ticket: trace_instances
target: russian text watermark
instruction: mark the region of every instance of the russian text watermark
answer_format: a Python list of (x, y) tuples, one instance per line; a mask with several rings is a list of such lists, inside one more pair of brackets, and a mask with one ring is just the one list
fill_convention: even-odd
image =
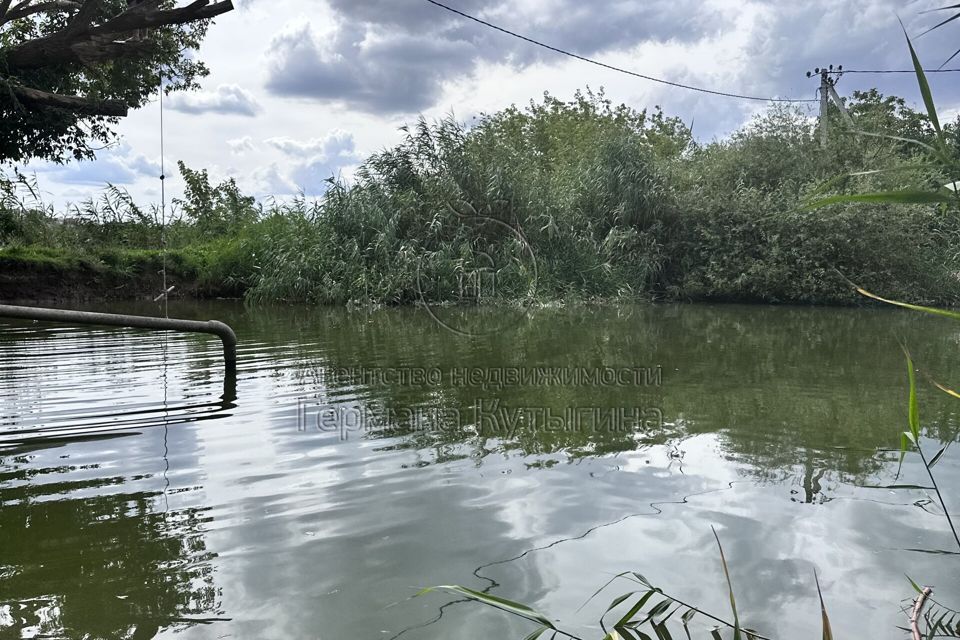
[(496, 398), (479, 400), (465, 409), (442, 407), (379, 407), (329, 404), (305, 399), (298, 400), (297, 415), (297, 430), (301, 432), (313, 432), (337, 434), (340, 440), (347, 441), (354, 435), (372, 432), (387, 435), (417, 432), (454, 433), (471, 433), (485, 437), (499, 437), (511, 439), (523, 434), (579, 433), (608, 434), (625, 434), (657, 430), (665, 426), (662, 408), (651, 406), (591, 406), (557, 407), (511, 406)]
[(366, 368), (360, 367), (324, 369), (320, 381), (329, 386), (356, 385), (381, 386), (440, 387), (464, 387), (496, 390), (515, 387), (660, 387), (663, 382), (662, 365), (650, 366), (600, 367), (456, 367), (448, 369), (429, 367)]

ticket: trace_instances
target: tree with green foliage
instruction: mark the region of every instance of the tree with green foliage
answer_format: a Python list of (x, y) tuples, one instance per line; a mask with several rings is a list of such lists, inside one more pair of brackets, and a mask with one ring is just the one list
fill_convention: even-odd
[(189, 53), (200, 46), (211, 19), (234, 9), (231, 0), (197, 0), (181, 8), (172, 0), (0, 0), (0, 162), (39, 158), (57, 162), (94, 157), (96, 145), (109, 143), (114, 137), (114, 126), (132, 109), (141, 108), (162, 84), (166, 93), (197, 88), (199, 79), (209, 74), (205, 65)]
[(900, 142), (897, 148), (905, 155), (916, 155), (917, 147), (909, 141), (920, 141), (928, 144), (932, 142), (936, 134), (928, 115), (907, 106), (905, 99), (897, 96), (881, 94), (876, 88), (865, 91), (854, 91), (846, 106), (859, 131), (866, 131), (875, 135), (879, 134), (909, 139)]
[(178, 166), (185, 184), (184, 199), (174, 199), (175, 204), (179, 205), (189, 220), (204, 237), (215, 237), (234, 232), (256, 221), (260, 213), (255, 198), (243, 195), (234, 179), (230, 178), (216, 186), (211, 184), (207, 170), (191, 170), (180, 160)]

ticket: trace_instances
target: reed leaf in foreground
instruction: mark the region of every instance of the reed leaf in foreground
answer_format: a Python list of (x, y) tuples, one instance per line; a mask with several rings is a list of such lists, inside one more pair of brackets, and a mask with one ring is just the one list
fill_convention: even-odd
[(717, 542), (720, 554), (724, 572), (727, 583), (729, 597), (734, 623), (734, 640), (741, 640), (742, 636), (734, 593), (728, 567), (720, 540), (715, 528), (711, 527)]
[(946, 191), (940, 192), (934, 192), (915, 190), (902, 190), (896, 191), (861, 194), (849, 194), (835, 195), (808, 203), (803, 208), (810, 209), (834, 204), (849, 203), (885, 203), (908, 204), (931, 204), (940, 203), (951, 204), (956, 201), (956, 195)]
[(960, 312), (906, 303), (881, 297), (866, 290), (860, 287), (856, 287), (857, 292), (866, 297), (888, 304), (924, 313), (945, 317), (956, 320), (960, 320)]
[(907, 366), (909, 391), (908, 394), (908, 424), (912, 441), (916, 446), (919, 441), (920, 435), (920, 429), (919, 414), (916, 387), (916, 381), (914, 364), (909, 352), (904, 348)]
[(932, 459), (928, 460), (921, 445), (920, 438), (921, 433), (917, 398), (915, 369), (913, 361), (908, 351), (904, 349), (907, 364), (909, 389), (908, 394), (908, 423), (909, 431), (902, 432), (900, 458), (901, 463), (911, 443), (920, 455), (927, 473), (958, 547), (960, 549), (960, 537), (943, 497), (938, 484), (932, 472), (932, 468), (940, 459), (948, 446), (943, 446)]
[(833, 640), (833, 636), (830, 621), (826, 609), (818, 576), (816, 570), (814, 572), (818, 595), (820, 603), (822, 622), (822, 640)]
[[(956, 12), (950, 17), (944, 20), (928, 30), (927, 32), (935, 30), (959, 18), (960, 18), (960, 12)], [(955, 10), (960, 9), (960, 4), (950, 5), (927, 11), (934, 11)], [(960, 49), (958, 49), (941, 65), (941, 69), (950, 62), (958, 55), (960, 55)]]
[(420, 596), (437, 590), (450, 592), (504, 611), (513, 615), (541, 624), (543, 628), (555, 631), (559, 631), (553, 623), (542, 614), (523, 604), (456, 585), (442, 585), (423, 589), (416, 596)]

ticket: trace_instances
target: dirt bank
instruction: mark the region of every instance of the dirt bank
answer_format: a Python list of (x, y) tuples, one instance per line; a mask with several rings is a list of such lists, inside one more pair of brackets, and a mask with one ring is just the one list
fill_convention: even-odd
[[(145, 255), (119, 262), (30, 255), (11, 255), (7, 252), (0, 254), (0, 303), (17, 304), (65, 303), (119, 300), (152, 300), (163, 291), (163, 259), (153, 255)], [(232, 297), (233, 292), (201, 284), (195, 268), (172, 260), (167, 266), (167, 284), (175, 287), (170, 298), (205, 298)]]

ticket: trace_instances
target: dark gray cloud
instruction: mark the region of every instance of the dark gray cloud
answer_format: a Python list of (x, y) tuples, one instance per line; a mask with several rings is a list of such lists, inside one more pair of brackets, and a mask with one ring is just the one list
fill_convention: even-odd
[(443, 79), (472, 66), (474, 52), (467, 43), (402, 33), (366, 40), (362, 31), (355, 28), (342, 28), (330, 49), (322, 48), (308, 24), (295, 30), (277, 36), (271, 45), (269, 57), (267, 89), (278, 95), (341, 102), (351, 107), (374, 113), (401, 113), (414, 112), (432, 105), (438, 96)]
[(170, 99), (169, 108), (175, 111), (192, 114), (214, 113), (225, 115), (238, 115), (252, 117), (258, 115), (261, 111), (261, 107), (253, 95), (248, 91), (236, 85), (221, 85), (215, 90), (176, 94)]
[[(729, 21), (725, 13), (699, 0), (644, 1), (610, 0), (587, 2), (580, 0), (556, 0), (539, 4), (540, 10), (531, 15), (518, 9), (523, 3), (516, 0), (444, 0), (443, 4), (533, 38), (551, 41), (582, 55), (634, 45), (647, 39), (693, 41), (724, 26)], [(505, 53), (526, 60), (543, 55), (543, 50), (531, 49), (529, 45), (513, 40), (509, 36), (488, 30), (484, 27), (422, 0), (399, 2), (395, 0), (329, 0), (330, 6), (346, 21), (400, 30), (405, 33), (422, 35), (441, 33), (448, 38), (471, 42), (479, 47), (485, 55), (500, 59)]]
[[(527, 17), (515, 15), (510, 3), (501, 4), (487, 15), (489, 21), (532, 38), (584, 56), (592, 56), (602, 52), (629, 48), (646, 41), (694, 42), (730, 26), (732, 12), (724, 12), (700, 0), (643, 1), (605, 0), (601, 2), (584, 2), (580, 0), (554, 0), (546, 13), (531, 20)], [(459, 31), (475, 32), (487, 56), (493, 56), (508, 49), (512, 60), (523, 63), (544, 59), (556, 59), (556, 54), (474, 24), (461, 22)]]
[[(328, 0), (328, 4), (346, 21), (359, 22), (402, 29), (405, 33), (417, 33), (434, 32), (456, 22), (458, 18), (422, 0), (408, 1), (386, 0)], [(478, 12), (494, 3), (489, 0), (451, 0), (449, 4), (467, 13)]]

